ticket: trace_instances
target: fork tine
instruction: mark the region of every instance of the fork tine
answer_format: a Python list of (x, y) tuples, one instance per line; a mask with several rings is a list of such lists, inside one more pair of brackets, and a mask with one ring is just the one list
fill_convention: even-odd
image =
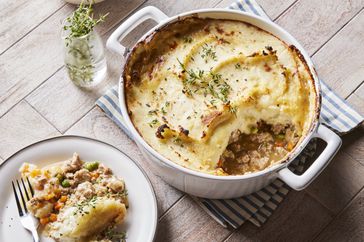
[(14, 183), (12, 180), (12, 185), (15, 198), (18, 210), (19, 216), (23, 216), (23, 213), (22, 208), (20, 204), (19, 200), (14, 184)]
[(29, 179), (27, 178), (29, 177), (26, 177), (28, 185), (30, 189), (31, 194), (32, 198), (34, 195), (34, 191), (31, 184), (30, 183)]
[(25, 213), (29, 213), (28, 212), (26, 205), (26, 202), (24, 198), (23, 193), (19, 184), (18, 180), (16, 180), (18, 187), (21, 197), (23, 203), (23, 207), (25, 211)]
[(28, 194), (28, 190), (25, 185), (23, 179), (24, 178), (21, 178), (21, 182), (23, 186), (23, 188), (28, 202), (30, 199), (30, 198)]

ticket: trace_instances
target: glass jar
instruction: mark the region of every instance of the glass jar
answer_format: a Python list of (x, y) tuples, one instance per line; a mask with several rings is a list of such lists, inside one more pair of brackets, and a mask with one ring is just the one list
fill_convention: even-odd
[(77, 37), (67, 38), (67, 33), (63, 33), (62, 37), (64, 44), (64, 56), (65, 66), (67, 70), (69, 78), (77, 85), (81, 87), (92, 87), (98, 84), (106, 78), (107, 68), (103, 44), (101, 39), (97, 32), (94, 30), (85, 36)]

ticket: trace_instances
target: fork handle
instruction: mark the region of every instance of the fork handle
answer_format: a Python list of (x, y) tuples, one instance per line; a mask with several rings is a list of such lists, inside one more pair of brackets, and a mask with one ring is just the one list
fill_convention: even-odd
[(33, 240), (35, 242), (40, 242), (39, 236), (37, 230), (36, 229), (31, 231), (32, 232)]

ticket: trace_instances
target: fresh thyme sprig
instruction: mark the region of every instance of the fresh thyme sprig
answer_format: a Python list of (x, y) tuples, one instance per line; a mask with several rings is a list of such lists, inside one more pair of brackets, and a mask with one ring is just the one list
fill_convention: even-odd
[(86, 4), (83, 1), (78, 8), (68, 17), (65, 20), (63, 28), (67, 36), (65, 36), (65, 43), (67, 52), (65, 58), (66, 66), (70, 79), (78, 85), (82, 85), (82, 83), (89, 83), (93, 81), (95, 70), (95, 55), (95, 51), (99, 49), (95, 45), (96, 42), (94, 37), (92, 36), (92, 32), (95, 26), (104, 21), (108, 13), (98, 17), (100, 18), (94, 19), (92, 3)]
[(99, 16), (99, 18), (95, 19), (94, 18), (92, 3), (87, 4), (86, 6), (83, 2), (79, 5), (78, 9), (75, 10), (71, 16), (67, 17), (65, 21), (64, 30), (68, 30), (69, 32), (68, 36), (65, 38), (69, 41), (68, 42), (72, 40), (72, 38), (76, 38), (84, 36), (88, 34), (93, 30), (95, 26), (104, 21), (106, 17), (109, 13), (107, 13), (104, 15)]
[(202, 80), (204, 73), (204, 71), (202, 70), (194, 71), (193, 69), (187, 70), (184, 64), (177, 58), (177, 60), (179, 63), (182, 69), (183, 73), (187, 73), (187, 78), (184, 79), (184, 81), (186, 84), (190, 84), (192, 85), (196, 84), (197, 79), (198, 80)]
[(198, 90), (203, 90), (205, 97), (209, 93), (215, 98), (220, 100), (224, 103), (229, 103), (227, 98), (231, 90), (231, 86), (225, 81), (223, 81), (221, 73), (215, 73), (211, 71), (209, 73), (209, 77), (206, 77), (205, 72), (201, 70), (196, 71), (192, 69), (188, 70), (182, 62), (177, 58), (177, 60), (180, 65), (183, 74), (187, 74), (187, 77), (184, 77), (183, 81), (184, 85), (183, 92), (188, 95), (192, 96), (192, 91), (191, 87), (194, 86), (196, 87), (194, 93), (200, 91)]
[(213, 50), (211, 46), (210, 46), (205, 43), (203, 47), (202, 48), (203, 55), (202, 53), (201, 57), (205, 60), (206, 64), (209, 58), (210, 58), (215, 61), (217, 60), (216, 52), (214, 51)]
[(211, 95), (218, 99), (220, 99), (223, 103), (227, 103), (228, 102), (227, 98), (230, 92), (231, 88), (229, 84), (227, 82), (223, 81), (222, 80), (222, 75), (218, 73), (216, 73), (210, 72), (211, 80), (208, 85), (208, 89), (209, 89)]

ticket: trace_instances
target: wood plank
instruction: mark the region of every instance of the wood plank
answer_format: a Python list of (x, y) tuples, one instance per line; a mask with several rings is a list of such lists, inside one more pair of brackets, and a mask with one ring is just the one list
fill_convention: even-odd
[(313, 54), (317, 50), (331, 37), (356, 14), (361, 10), (364, 5), (364, 0), (356, 0), (350, 1), (334, 0), (330, 1), (320, 0), (300, 0), (295, 4), (281, 16), (277, 19), (277, 23), (293, 35), (303, 46), (309, 54)]
[[(28, 96), (26, 99), (33, 107), (53, 124), (62, 132), (65, 131), (92, 108), (96, 99), (102, 95), (110, 86), (117, 84), (121, 70), (120, 68), (125, 60), (121, 57), (107, 50), (106, 53), (108, 64), (108, 76), (104, 83), (101, 84), (97, 87), (87, 92), (83, 89), (75, 87), (68, 78), (64, 67)], [(150, 21), (131, 33), (123, 43), (125, 46), (131, 46), (148, 30), (153, 26), (152, 22)], [(102, 36), (104, 43), (117, 26), (112, 29)], [(180, 7), (182, 5), (176, 4), (172, 6)], [(165, 3), (158, 3), (163, 7)], [(169, 9), (169, 11), (177, 11), (179, 10)], [(214, 1), (208, 4), (215, 4)], [(57, 113), (53, 111), (57, 109)]]
[(318, 52), (314, 55), (313, 59), (316, 65), (320, 77), (324, 80), (340, 95), (345, 98), (363, 82), (364, 70), (364, 64), (363, 60), (364, 52), (364, 33), (363, 29), (364, 23), (364, 11), (362, 11), (354, 18)]
[(280, 15), (288, 8), (298, 0), (257, 0), (257, 1), (264, 10), (269, 17), (273, 20), (277, 18)]
[(115, 54), (108, 51), (106, 52), (108, 63), (108, 75), (105, 81), (104, 81), (94, 88), (89, 90), (80, 88), (74, 85), (67, 75), (67, 70), (63, 68), (28, 96), (26, 99), (35, 109), (55, 126), (59, 131), (63, 133), (78, 120), (91, 110), (96, 100), (101, 96), (110, 88), (117, 83), (120, 73), (121, 58)]
[[(66, 69), (63, 68), (30, 94), (26, 99), (33, 107), (53, 124), (63, 133), (78, 120), (88, 112), (93, 107), (96, 100), (101, 96), (110, 88), (118, 82), (121, 71), (121, 67), (124, 62), (124, 58), (110, 51), (105, 48), (105, 52), (108, 68), (108, 74), (104, 81), (97, 86), (88, 90), (80, 88), (74, 85), (67, 75)], [(126, 46), (132, 46), (142, 34), (138, 32), (133, 31), (123, 43)], [(118, 26), (117, 25), (101, 37), (104, 44), (110, 35)], [(145, 25), (145, 32), (153, 25)], [(57, 113), (53, 111), (57, 109)]]
[[(275, 19), (285, 10), (297, 0), (287, 0), (289, 1), (281, 0), (258, 0), (257, 2), (271, 19)], [(225, 8), (229, 6), (233, 3), (237, 1), (235, 0), (222, 0), (214, 7), (219, 8)]]
[[(343, 147), (342, 149), (346, 152), (354, 159), (364, 165), (364, 124), (360, 124), (362, 125), (349, 134), (345, 135), (343, 141)], [(363, 115), (364, 115), (364, 83), (362, 83), (362, 85), (352, 94), (351, 94), (347, 100), (355, 109)]]
[(235, 2), (235, 0), (221, 0), (219, 3), (214, 6), (214, 8), (226, 8), (230, 6), (231, 4)]
[(341, 150), (335, 157), (328, 167), (324, 171), (306, 190), (310, 195), (314, 197), (325, 206), (331, 210), (334, 214), (338, 214), (364, 186), (364, 167)]
[(0, 118), (0, 156), (5, 159), (18, 150), (23, 147), (32, 143), (51, 136), (59, 135), (55, 128), (51, 125), (24, 101), (22, 101), (7, 113), (7, 114)]
[(176, 1), (154, 0), (150, 0), (143, 4), (143, 6), (147, 6), (151, 5), (156, 7), (158, 8), (169, 16), (172, 16), (180, 13), (197, 9), (213, 7), (218, 4), (221, 0), (202, 0), (198, 1), (192, 0), (186, 0), (182, 2)]
[(8, 48), (15, 42), (26, 34), (32, 29), (36, 27), (41, 22), (52, 14), (65, 4), (65, 1), (59, 0), (47, 1), (47, 4), (44, 4), (44, 0), (34, 0), (30, 1), (26, 0), (19, 0), (15, 1), (0, 1), (0, 23), (1, 21), (0, 30), (0, 54), (4, 52)]
[(316, 241), (329, 241), (333, 242), (338, 241), (363, 241), (364, 237), (364, 205), (363, 207), (364, 201), (364, 188), (355, 198), (348, 208), (346, 208), (344, 212), (334, 219), (334, 220), (329, 226), (325, 228), (319, 236)]
[[(274, 20), (280, 15), (288, 8), (298, 0), (257, 0), (256, 2), (262, 7), (265, 12), (270, 18), (270, 19)], [(216, 7), (220, 7), (222, 8), (227, 7), (234, 2), (236, 1), (234, 0), (222, 0), (221, 2), (216, 5)]]
[(90, 137), (102, 140), (118, 148), (131, 157), (142, 166), (148, 175), (156, 192), (159, 208), (159, 214), (161, 215), (180, 198), (181, 198), (183, 194), (177, 190), (168, 185), (162, 180), (151, 172), (147, 161), (141, 154), (134, 142), (129, 139), (104, 113), (100, 108), (96, 107), (83, 118), (74, 126), (65, 133), (68, 134), (72, 134)]
[(329, 222), (332, 218), (330, 212), (318, 202), (311, 197), (305, 192), (299, 192), (291, 191), (267, 222), (260, 229), (250, 223), (246, 223), (229, 238), (226, 242), (258, 241), (293, 241), (297, 242), (302, 241), (311, 241)]
[[(168, 2), (164, 1), (152, 0), (153, 1), (148, 1), (144, 4), (138, 9), (151, 5), (161, 9), (166, 15), (170, 16), (194, 9), (196, 8), (187, 8), (186, 9), (186, 5), (191, 6), (191, 4), (197, 4), (196, 9), (201, 8), (214, 8), (212, 7), (225, 8), (227, 7), (236, 0), (220, 0), (208, 1), (206, 0), (202, 1), (198, 1), (198, 2), (190, 0), (190, 4), (185, 1), (183, 5), (177, 2), (169, 1)], [(157, 24), (153, 21), (148, 20), (143, 23), (132, 31), (122, 42), (123, 45), (130, 47), (134, 45), (138, 40), (141, 37), (149, 30)]]
[[(38, 86), (63, 66), (63, 58), (62, 45), (60, 36), (61, 24), (62, 20), (75, 8), (69, 5), (66, 5), (44, 22), (37, 28), (7, 51), (0, 56), (0, 60), (2, 73), (0, 81), (0, 117), (13, 106)], [(103, 34), (116, 24), (129, 13), (141, 4), (144, 0), (127, 0), (121, 1), (113, 0), (109, 0), (95, 6), (95, 14), (110, 12), (107, 20), (98, 27), (98, 31)]]
[(62, 19), (73, 9), (67, 5), (24, 38), (2, 55), (0, 56), (0, 60), (2, 72), (0, 84), (0, 117), (8, 110), (52, 74), (60, 67), (63, 61), (60, 34), (56, 29), (60, 29)]
[(86, 91), (74, 85), (68, 78), (65, 68), (63, 68), (29, 95), (26, 99), (30, 105), (49, 121), (62, 133), (63, 133), (74, 123), (87, 113), (93, 106), (95, 99), (102, 95), (102, 92), (92, 91)]
[(360, 113), (363, 115), (364, 115), (364, 81), (357, 89), (356, 91), (349, 96), (347, 100), (352, 106), (354, 108)]
[(345, 135), (343, 141), (343, 145), (342, 150), (349, 154), (352, 158), (360, 163), (364, 166), (364, 124), (363, 124), (355, 130), (349, 134)]
[(177, 204), (162, 217), (159, 223), (158, 232), (155, 241), (184, 241), (223, 241), (233, 230), (224, 228), (214, 220), (188, 196), (183, 197)]

